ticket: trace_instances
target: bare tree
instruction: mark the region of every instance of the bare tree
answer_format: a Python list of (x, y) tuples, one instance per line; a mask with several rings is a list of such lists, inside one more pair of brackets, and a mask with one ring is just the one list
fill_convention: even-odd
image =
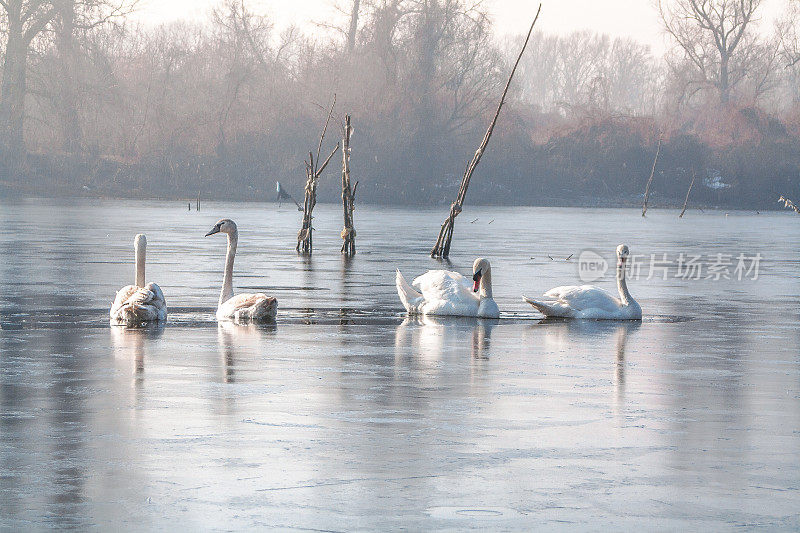
[(225, 159), (227, 150), (228, 126), (235, 118), (236, 111), (240, 106), (240, 96), (246, 84), (254, 75), (255, 66), (260, 57), (263, 62), (263, 57), (254, 41), (250, 23), (252, 16), (247, 9), (243, 0), (225, 0), (212, 14), (217, 35), (218, 45), (226, 70), (222, 79), (220, 97), (217, 110), (217, 128), (218, 134), (216, 150), (219, 159)]
[(800, 63), (800, 0), (789, 0), (786, 10), (783, 15), (776, 24), (776, 29), (781, 45), (781, 51), (786, 63), (787, 67), (792, 67)]
[(78, 114), (78, 86), (77, 79), (79, 71), (79, 64), (77, 46), (75, 35), (75, 0), (64, 0), (59, 7), (60, 26), (57, 30), (57, 45), (61, 79), (57, 109), (61, 110), (59, 111), (63, 140), (63, 148), (69, 152), (79, 151), (82, 142), (81, 126)]
[(695, 77), (694, 82), (703, 85), (708, 85), (714, 87), (720, 103), (727, 103), (731, 97), (731, 92), (747, 74), (747, 70), (742, 60), (748, 48), (754, 44), (755, 40), (752, 29), (756, 14), (763, 0), (674, 0), (670, 2), (658, 0), (658, 10), (665, 30), (675, 41), (682, 52), (683, 57), (691, 66)]
[(7, 36), (3, 70), (2, 88), (0, 92), (0, 131), (2, 135), (2, 157), (13, 173), (24, 149), (23, 133), (25, 96), (27, 92), (27, 63), (32, 41), (47, 29), (57, 15), (57, 7), (54, 2), (46, 0), (0, 0), (0, 4), (6, 17), (6, 32)]
[(136, 0), (60, 0), (55, 3), (57, 11), (54, 23), (59, 73), (57, 100), (62, 137), (63, 147), (67, 152), (76, 152), (82, 150), (83, 134), (79, 114), (81, 86), (80, 80), (88, 68), (84, 60), (89, 42), (89, 32), (101, 26), (115, 21), (131, 13), (136, 4)]
[(0, 130), (2, 137), (0, 144), (4, 161), (13, 173), (24, 151), (25, 98), (28, 93), (28, 62), (33, 42), (50, 29), (57, 29), (57, 46), (60, 58), (60, 73), (62, 78), (58, 108), (61, 112), (61, 121), (66, 147), (71, 150), (80, 144), (80, 129), (77, 113), (77, 88), (75, 84), (77, 47), (74, 37), (77, 30), (87, 31), (130, 12), (135, 4), (135, 0), (0, 0), (6, 31), (6, 46), (3, 64), (2, 89), (0, 93)]
[(520, 76), (523, 89), (522, 99), (546, 111), (555, 109), (570, 110), (597, 108), (606, 113), (653, 114), (656, 104), (657, 84), (660, 78), (660, 68), (646, 46), (626, 38), (611, 39), (607, 36), (581, 31), (562, 36), (533, 34), (530, 46), (534, 52), (522, 60)]
[(352, 53), (355, 47), (359, 16), (360, 4), (360, 0), (353, 0), (352, 8), (347, 36), (347, 47), (349, 52)]

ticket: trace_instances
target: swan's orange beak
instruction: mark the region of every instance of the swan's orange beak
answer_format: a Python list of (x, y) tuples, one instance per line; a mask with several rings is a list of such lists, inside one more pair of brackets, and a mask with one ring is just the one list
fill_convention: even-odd
[(473, 279), (474, 284), (473, 285), (473, 292), (478, 292), (479, 290), (481, 277), (482, 277), (480, 270), (478, 272), (474, 274)]

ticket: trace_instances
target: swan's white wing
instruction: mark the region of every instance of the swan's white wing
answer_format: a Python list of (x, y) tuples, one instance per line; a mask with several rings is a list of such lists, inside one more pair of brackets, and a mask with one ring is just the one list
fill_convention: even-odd
[(153, 293), (153, 297), (152, 302), (154, 305), (158, 305), (166, 307), (165, 299), (162, 291), (158, 285), (151, 282), (146, 285), (145, 288), (146, 289)]
[(581, 286), (567, 286), (557, 287), (545, 293), (545, 297), (554, 299), (559, 303), (565, 304), (576, 311), (581, 311), (591, 309), (595, 309), (607, 311), (617, 311), (620, 307), (620, 301), (599, 287), (588, 285)]
[(422, 314), (468, 316), (477, 316), (480, 302), (478, 294), (472, 291), (472, 282), (457, 272), (441, 270), (434, 270), (422, 275), (415, 279), (413, 284), (422, 294), (423, 301), (419, 306), (419, 310)]
[(523, 299), (547, 317), (553, 317), (572, 318), (576, 315), (575, 311), (566, 304), (562, 302), (554, 300), (546, 301), (540, 301), (523, 296)]
[(156, 295), (153, 292), (146, 288), (143, 287), (138, 289), (130, 295), (130, 297), (126, 300), (124, 305), (151, 305)]
[(218, 307), (217, 314), (218, 319), (231, 319), (237, 321), (259, 321), (272, 320), (276, 317), (277, 311), (277, 300), (262, 293), (246, 293), (233, 296)]
[(124, 324), (134, 324), (152, 321), (165, 320), (167, 315), (166, 305), (162, 291), (156, 284), (152, 283), (145, 287), (127, 286), (119, 291), (110, 312), (110, 317), (115, 323)]
[(408, 313), (417, 313), (419, 305), (424, 302), (423, 296), (410, 285), (408, 283), (398, 268), (396, 271), (396, 288), (400, 299)]
[(116, 294), (115, 299), (113, 303), (111, 309), (110, 314), (112, 318), (125, 303), (138, 289), (138, 287), (134, 285), (129, 285), (120, 289)]
[(562, 299), (566, 295), (572, 294), (576, 292), (580, 291), (585, 287), (591, 287), (587, 285), (582, 286), (562, 286), (556, 287), (544, 293), (544, 297), (551, 299)]
[(153, 306), (159, 320), (165, 320), (167, 315), (167, 305), (162, 291), (158, 285), (151, 282), (146, 285), (145, 289), (149, 290), (153, 295), (152, 300), (148, 304)]
[(472, 282), (459, 273), (445, 270), (431, 270), (415, 279), (412, 284), (421, 292), (426, 301), (443, 300), (463, 300), (467, 301), (472, 300), (478, 301), (478, 295), (472, 291), (473, 286)]

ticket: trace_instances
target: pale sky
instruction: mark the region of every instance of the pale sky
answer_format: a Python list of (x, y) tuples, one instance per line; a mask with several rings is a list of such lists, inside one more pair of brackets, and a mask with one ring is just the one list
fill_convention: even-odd
[[(547, 33), (565, 33), (586, 29), (615, 36), (627, 36), (650, 46), (655, 54), (661, 55), (669, 44), (662, 34), (652, 0), (542, 0), (542, 14), (536, 27)], [(246, 0), (247, 5), (255, 12), (269, 15), (279, 29), (294, 23), (307, 32), (314, 31), (313, 21), (323, 21), (337, 13), (333, 7), (336, 0)], [(213, 5), (217, 5), (220, 0), (140, 0), (136, 17), (144, 22), (154, 24), (182, 19), (204, 19)], [(536, 0), (484, 0), (484, 5), (493, 17), (498, 35), (525, 33), (538, 5)], [(762, 31), (769, 31), (775, 18), (785, 6), (786, 0), (764, 0), (761, 13)], [(348, 0), (340, 0), (344, 5)]]

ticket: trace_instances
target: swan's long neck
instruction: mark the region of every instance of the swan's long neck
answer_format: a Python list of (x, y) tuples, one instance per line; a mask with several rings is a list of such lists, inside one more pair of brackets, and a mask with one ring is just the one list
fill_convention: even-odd
[(618, 261), (617, 266), (617, 271), (616, 275), (617, 279), (618, 289), (620, 295), (620, 299), (623, 305), (629, 305), (633, 299), (628, 289), (625, 276), (625, 263), (621, 261)]
[(142, 239), (136, 241), (135, 252), (136, 279), (135, 284), (138, 287), (145, 287), (145, 275), (146, 253), (146, 242)]
[(481, 277), (480, 283), (479, 292), (481, 298), (492, 298), (492, 285), (491, 268), (487, 268), (485, 273)]
[(224, 274), (222, 289), (219, 301), (219, 305), (222, 304), (233, 296), (233, 286), (232, 281), (234, 261), (238, 242), (238, 231), (227, 234), (227, 250)]

